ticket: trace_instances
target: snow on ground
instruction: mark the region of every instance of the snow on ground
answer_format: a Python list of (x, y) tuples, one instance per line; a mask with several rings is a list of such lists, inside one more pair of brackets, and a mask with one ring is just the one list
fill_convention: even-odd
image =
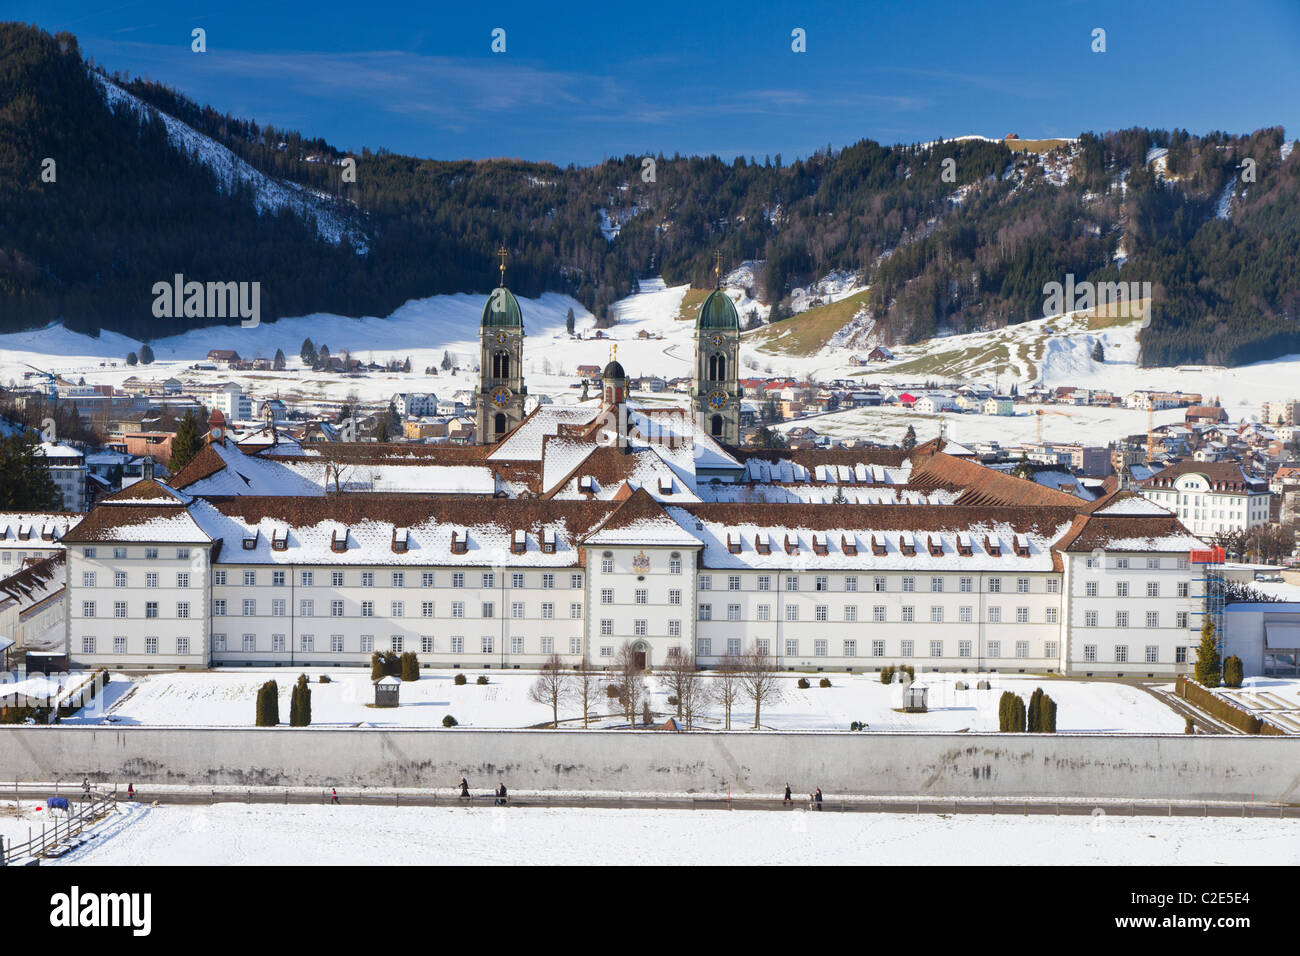
[(221, 803), (206, 807), (130, 806), (101, 830), (102, 836), (53, 865), (373, 865), (582, 865), (889, 865), (916, 861), (986, 865), (1292, 865), (1300, 863), (1300, 845), (1290, 821), (1104, 816), (1037, 817), (836, 813), (803, 811), (639, 810), (559, 808), (288, 806)]
[[(1026, 699), (1041, 685), (1058, 703), (1058, 732), (1181, 733), (1184, 720), (1141, 688), (1114, 682), (1035, 678), (1024, 675), (972, 674), (921, 674), (929, 689), (930, 711), (924, 714), (901, 714), (901, 685), (882, 685), (876, 675), (809, 674), (810, 689), (797, 688), (798, 674), (782, 678), (783, 700), (763, 707), (760, 724), (766, 729), (797, 731), (847, 731), (853, 721), (864, 721), (874, 731), (998, 731), (998, 700), (1003, 690), (1013, 690)], [(462, 727), (521, 728), (549, 724), (552, 710), (527, 698), (537, 674), (521, 671), (423, 671), (420, 681), (401, 685), (401, 706), (394, 710), (372, 708), (373, 691), (367, 670), (305, 668), (311, 681), (313, 726), (441, 728), (444, 716), (451, 713)], [(299, 670), (251, 669), (164, 673), (129, 678), (113, 675), (103, 710), (91, 709), (67, 719), (63, 723), (165, 726), (251, 726), (257, 690), (268, 678), (279, 684), (281, 717), (287, 720), (290, 690)], [(673, 714), (666, 687), (653, 677), (649, 679), (652, 711), (661, 720)], [(595, 727), (625, 726), (616, 704), (602, 697)], [(733, 710), (732, 730), (752, 728), (753, 708), (742, 703)], [(566, 703), (559, 708), (562, 727), (581, 727), (581, 711)], [(700, 729), (720, 729), (723, 725), (721, 709), (714, 707), (696, 721)], [(989, 680), (992, 689), (957, 691), (954, 685), (960, 680), (975, 688), (979, 679)], [(457, 687), (452, 678), (457, 673), (466, 674), (467, 684)], [(321, 672), (331, 675), (331, 683), (318, 684)], [(829, 689), (817, 685), (822, 675), (831, 680)], [(475, 683), (480, 672), (489, 678), (486, 686)]]

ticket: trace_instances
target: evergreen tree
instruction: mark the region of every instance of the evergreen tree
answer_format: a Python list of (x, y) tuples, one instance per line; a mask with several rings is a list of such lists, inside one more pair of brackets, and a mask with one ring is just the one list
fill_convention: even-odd
[(1104, 349), (1100, 340), (1097, 340), (1094, 345), (1091, 356), (1093, 361), (1100, 363), (1105, 363), (1105, 358)]
[(419, 664), (418, 657), (415, 652), (407, 652), (402, 654), (401, 661), (401, 678), (403, 682), (413, 682), (419, 680)]
[(566, 320), (566, 330), (568, 334), (573, 335), (575, 331), (576, 318), (572, 307), (567, 309)]
[(917, 442), (917, 438), (914, 426), (909, 424), (902, 442), (902, 450), (906, 452), (912, 451), (916, 446)]
[(403, 365), (403, 371), (408, 374), (412, 372), (412, 365), (410, 357), (408, 356), (405, 361)]
[(1215, 626), (1207, 613), (1201, 631), (1201, 640), (1194, 669), (1194, 675), (1197, 682), (1208, 688), (1219, 687), (1221, 673), (1221, 663), (1215, 635)]
[(256, 726), (276, 726), (280, 723), (278, 705), (278, 684), (273, 680), (264, 683), (258, 692), (256, 711)]
[(273, 361), (273, 370), (278, 371), (283, 371), (286, 367), (286, 358), (282, 349), (277, 348)]
[(152, 364), (155, 358), (152, 348), (148, 343), (144, 343), (141, 348), (139, 357), (141, 364), (146, 365)]
[(331, 356), (328, 347), (323, 342), (317, 352), (317, 362), (323, 365), (328, 364)]
[(1026, 453), (1022, 452), (1021, 456), (1013, 470), (1012, 474), (1017, 477), (1026, 480), (1033, 480), (1035, 472), (1032, 464), (1027, 457)]
[(49, 511), (62, 509), (63, 498), (51, 474), (48, 462), (40, 448), (39, 434), (31, 430), (0, 439), (0, 510), (23, 511)]
[(301, 686), (298, 682), (291, 689), (290, 701), (289, 724), (292, 727), (301, 726), (300, 715)]
[(1039, 732), (1048, 733), (1056, 733), (1057, 704), (1049, 695), (1044, 695), (1041, 702), (1040, 721), (1040, 725)]
[(380, 652), (376, 651), (372, 653), (370, 680), (376, 681), (385, 676), (384, 660), (381, 656)]
[(454, 365), (450, 352), (445, 350), (440, 366), (443, 371), (448, 371), (452, 369)]
[(1239, 657), (1234, 655), (1226, 658), (1223, 663), (1223, 685), (1231, 688), (1238, 688), (1242, 686), (1244, 675), (1243, 663)]
[(314, 366), (317, 361), (317, 351), (310, 337), (306, 337), (303, 342), (300, 351), (300, 357), (304, 365), (310, 367)]
[(168, 464), (169, 471), (174, 475), (182, 469), (196, 456), (203, 446), (203, 438), (199, 434), (197, 422), (191, 410), (187, 411), (178, 428), (172, 443), (172, 455)]
[(308, 726), (311, 722), (311, 706), (310, 702), (311, 692), (306, 674), (301, 674), (292, 690), (291, 695), (290, 726)]
[(1027, 716), (1027, 730), (1030, 732), (1040, 732), (1041, 728), (1042, 704), (1044, 694), (1041, 688), (1036, 688), (1032, 694), (1029, 702)]
[(126, 360), (127, 366), (136, 366), (139, 362), (137, 355), (134, 351), (128, 353)]

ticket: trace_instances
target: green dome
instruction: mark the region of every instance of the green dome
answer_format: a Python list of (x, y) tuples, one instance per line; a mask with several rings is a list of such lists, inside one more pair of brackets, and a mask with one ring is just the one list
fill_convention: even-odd
[(522, 314), (517, 300), (509, 290), (503, 287), (498, 287), (488, 297), (482, 313), (481, 326), (485, 328), (522, 328)]
[(738, 317), (734, 304), (722, 290), (715, 290), (703, 301), (698, 313), (696, 326), (697, 330), (722, 331), (738, 331), (739, 325)]

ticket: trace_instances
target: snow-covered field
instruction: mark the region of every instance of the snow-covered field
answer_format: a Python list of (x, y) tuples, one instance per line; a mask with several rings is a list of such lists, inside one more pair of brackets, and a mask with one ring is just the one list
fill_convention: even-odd
[(1300, 847), (1291, 821), (1102, 816), (1040, 817), (882, 814), (699, 810), (623, 810), (575, 808), (506, 808), (249, 805), (223, 802), (209, 807), (129, 807), (90, 844), (59, 861), (58, 865), (434, 865), (888, 865), (924, 863), (996, 865), (1292, 865), (1300, 863)]
[[(1003, 690), (1014, 690), (1027, 700), (1039, 685), (1058, 702), (1058, 732), (1181, 733), (1184, 720), (1141, 688), (1114, 682), (1035, 678), (1021, 675), (919, 674), (929, 687), (930, 711), (924, 714), (899, 714), (901, 686), (883, 686), (875, 676), (830, 674), (831, 688), (818, 687), (819, 675), (809, 675), (811, 687), (799, 690), (796, 675), (783, 679), (782, 700), (764, 706), (760, 725), (768, 730), (847, 731), (852, 721), (866, 722), (872, 731), (998, 731), (998, 699)], [(403, 684), (398, 709), (375, 709), (368, 670), (310, 668), (313, 726), (438, 727), (448, 713), (463, 727), (520, 728), (549, 724), (551, 708), (528, 699), (528, 691), (537, 675), (520, 671), (425, 671), (418, 682)], [(250, 726), (253, 722), (256, 689), (269, 678), (278, 680), (281, 718), (287, 721), (290, 689), (299, 672), (291, 669), (242, 669), (204, 673), (190, 672), (155, 674), (132, 678), (113, 675), (103, 708), (66, 719), (64, 723), (166, 726)], [(656, 716), (664, 720), (675, 712), (667, 703), (668, 689), (651, 677), (651, 707)], [(595, 726), (624, 726), (616, 704), (602, 697)], [(753, 727), (753, 708), (742, 703), (732, 711), (732, 730)], [(581, 727), (581, 710), (567, 702), (560, 707), (562, 727)], [(714, 705), (696, 726), (714, 730), (722, 727), (722, 711)], [(465, 673), (469, 681), (461, 687), (453, 683), (454, 673)], [(992, 690), (973, 690), (979, 678), (990, 681)], [(479, 672), (488, 675), (489, 685), (474, 683)], [(320, 673), (329, 673), (332, 683), (318, 684)], [(955, 690), (958, 679), (968, 683), (972, 690)]]

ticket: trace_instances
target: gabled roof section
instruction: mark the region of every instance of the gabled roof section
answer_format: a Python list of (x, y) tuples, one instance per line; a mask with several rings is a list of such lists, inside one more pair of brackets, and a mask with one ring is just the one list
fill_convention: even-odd
[(956, 501), (955, 505), (994, 506), (1051, 506), (1068, 507), (1078, 512), (1088, 503), (1075, 496), (1008, 474), (993, 470), (975, 462), (937, 452), (913, 457), (914, 466), (908, 483), (922, 487), (939, 487), (961, 492)]
[(702, 543), (670, 517), (645, 489), (636, 490), (625, 500), (590, 534), (582, 540), (583, 544), (591, 546), (614, 545), (648, 545), (696, 547)]
[(1073, 521), (1069, 530), (1056, 544), (1057, 549), (1064, 552), (1090, 552), (1097, 549), (1120, 552), (1185, 552), (1206, 547), (1205, 543), (1190, 533), (1172, 514), (1149, 516), (1114, 516), (1080, 515)]
[(151, 506), (165, 506), (180, 507), (192, 501), (192, 496), (168, 486), (155, 479), (144, 479), (133, 483), (129, 486), (102, 499), (99, 504)]

